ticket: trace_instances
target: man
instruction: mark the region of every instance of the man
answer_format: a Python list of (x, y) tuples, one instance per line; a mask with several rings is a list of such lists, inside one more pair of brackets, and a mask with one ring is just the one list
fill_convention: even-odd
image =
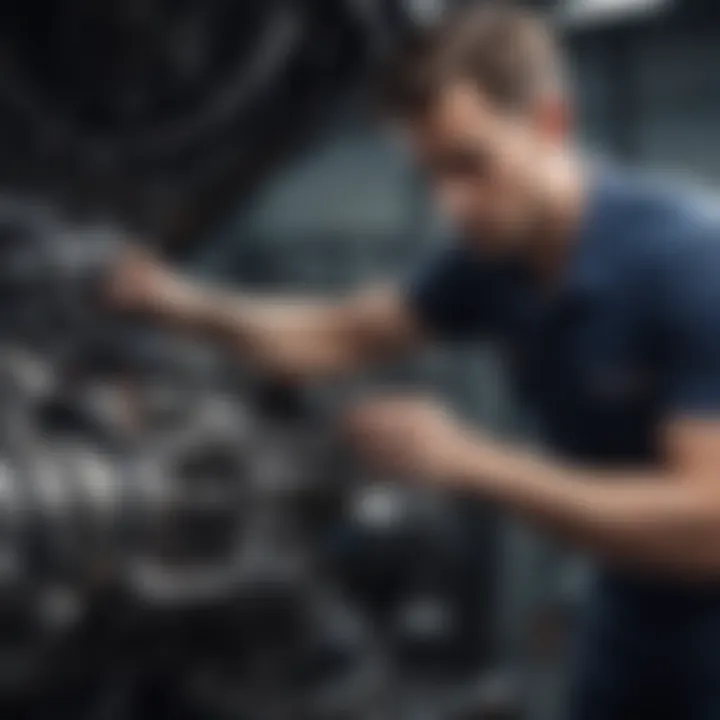
[(541, 20), (520, 10), (487, 6), (464, 11), (411, 43), (382, 75), (382, 106), (401, 127), (445, 208), (463, 234), (406, 287), (366, 291), (335, 304), (294, 299), (274, 300), (237, 296), (198, 286), (143, 258), (130, 258), (117, 273), (113, 291), (117, 302), (226, 339), (242, 356), (284, 375), (306, 377), (346, 372), (430, 340), (486, 335), (507, 346), (518, 386), (544, 426), (553, 455), (540, 456), (487, 437), (480, 429), (467, 427), (429, 399), (371, 398), (348, 418), (348, 431), (370, 461), (402, 473), (468, 491), (528, 518), (598, 556), (602, 565), (580, 656), (572, 718), (612, 720), (671, 717), (686, 720), (716, 720), (720, 715), (720, 226), (707, 202), (689, 193), (655, 186), (618, 170), (584, 163), (571, 140), (572, 117), (558, 50)]

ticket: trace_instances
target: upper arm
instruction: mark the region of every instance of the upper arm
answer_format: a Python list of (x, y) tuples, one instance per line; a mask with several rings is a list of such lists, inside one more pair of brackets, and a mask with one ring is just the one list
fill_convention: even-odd
[(717, 236), (699, 241), (691, 238), (669, 255), (663, 283), (658, 288), (660, 295), (658, 302), (662, 345), (659, 349), (662, 360), (664, 404), (669, 414), (696, 417), (720, 417), (720, 231)]
[(661, 329), (659, 355), (662, 361), (662, 403), (665, 417), (663, 439), (668, 461), (677, 468), (713, 477), (720, 474), (720, 233), (713, 237), (689, 238), (667, 256), (657, 299)]

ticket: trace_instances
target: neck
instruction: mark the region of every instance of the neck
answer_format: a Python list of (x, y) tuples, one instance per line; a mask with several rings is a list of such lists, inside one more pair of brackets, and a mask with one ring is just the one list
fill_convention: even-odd
[(578, 238), (587, 196), (587, 183), (586, 170), (580, 158), (573, 154), (564, 154), (551, 161), (539, 201), (544, 210), (541, 214), (542, 219), (532, 242), (530, 255), (528, 259), (531, 270), (543, 286), (554, 286), (562, 274)]

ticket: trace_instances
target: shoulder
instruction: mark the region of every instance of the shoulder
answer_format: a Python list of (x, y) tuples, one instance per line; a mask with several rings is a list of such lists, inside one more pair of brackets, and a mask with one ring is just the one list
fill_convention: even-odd
[(462, 245), (453, 245), (433, 253), (411, 277), (404, 294), (406, 302), (421, 324), (438, 337), (451, 338), (469, 337), (480, 330), (489, 331), (495, 327), (498, 316), (497, 292), (501, 282), (501, 273)]
[(697, 183), (669, 176), (648, 176), (635, 173), (623, 175), (617, 182), (616, 220), (617, 230), (614, 244), (623, 246), (615, 253), (624, 259), (624, 264), (631, 275), (641, 284), (648, 283), (668, 291), (678, 284), (706, 281), (710, 278), (720, 280), (720, 194)]
[(641, 250), (652, 253), (679, 252), (684, 249), (693, 252), (700, 251), (703, 247), (710, 248), (717, 244), (711, 241), (720, 234), (720, 195), (715, 191), (699, 183), (668, 176), (647, 177), (641, 176), (633, 180), (629, 194), (629, 205), (637, 216), (636, 221), (640, 227)]
[(639, 233), (633, 252), (633, 273), (637, 279), (637, 286), (643, 293), (641, 300), (648, 310), (650, 319), (675, 337), (677, 342), (692, 345), (699, 337), (708, 338), (720, 337), (720, 199), (714, 192), (695, 183), (673, 179), (662, 178), (646, 182), (642, 193), (652, 218)]

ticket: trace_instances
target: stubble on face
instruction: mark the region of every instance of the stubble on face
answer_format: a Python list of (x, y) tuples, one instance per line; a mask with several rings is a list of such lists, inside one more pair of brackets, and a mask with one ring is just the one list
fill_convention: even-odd
[(538, 199), (535, 194), (538, 151), (527, 116), (499, 110), (474, 85), (459, 83), (445, 89), (424, 115), (413, 122), (408, 133), (413, 153), (429, 179), (440, 208), (471, 245), (487, 256), (502, 256), (516, 253), (526, 242), (531, 228), (537, 223)]

